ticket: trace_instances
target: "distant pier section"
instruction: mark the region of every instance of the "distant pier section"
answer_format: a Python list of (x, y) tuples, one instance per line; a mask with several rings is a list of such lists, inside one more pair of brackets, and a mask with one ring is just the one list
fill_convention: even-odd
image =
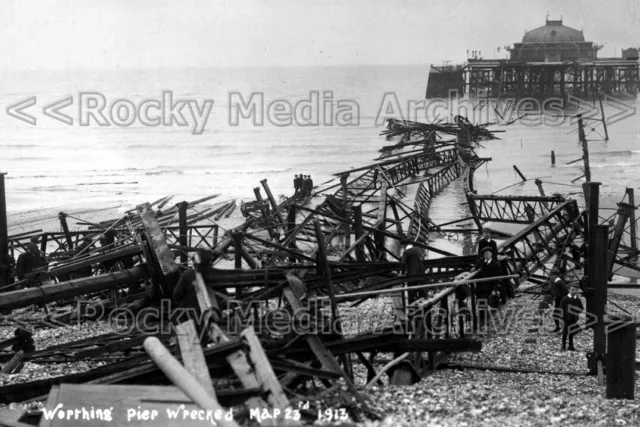
[(521, 42), (508, 49), (510, 53), (510, 59), (492, 59), (470, 58), (462, 65), (431, 66), (426, 94), (426, 98), (443, 98), (452, 96), (475, 99), (489, 98), (493, 99), (508, 98), (521, 99), (527, 97), (542, 99), (556, 97), (565, 99), (570, 95), (584, 99), (595, 98), (603, 94), (624, 98), (636, 98), (640, 85), (638, 48), (623, 49), (620, 58), (598, 58), (597, 53), (603, 47), (585, 39), (583, 32), (563, 25), (562, 20), (547, 20), (545, 25), (526, 32)]

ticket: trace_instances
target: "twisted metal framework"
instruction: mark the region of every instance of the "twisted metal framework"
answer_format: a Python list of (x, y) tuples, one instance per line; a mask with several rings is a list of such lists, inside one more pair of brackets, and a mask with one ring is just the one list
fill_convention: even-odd
[(467, 198), (470, 204), (473, 204), (472, 210), (478, 219), (482, 221), (501, 222), (523, 224), (530, 224), (538, 218), (542, 217), (565, 201), (563, 197), (508, 196), (482, 195), (468, 194)]

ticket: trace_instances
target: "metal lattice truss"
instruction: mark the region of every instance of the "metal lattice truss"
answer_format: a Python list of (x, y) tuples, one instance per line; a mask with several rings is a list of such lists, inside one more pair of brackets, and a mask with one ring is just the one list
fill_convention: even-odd
[(471, 210), (479, 220), (484, 221), (501, 222), (523, 224), (530, 224), (547, 214), (566, 201), (561, 196), (553, 197), (507, 196), (482, 195), (468, 194), (467, 198), (470, 206)]
[(510, 273), (516, 273), (520, 275), (520, 282), (526, 280), (538, 270), (548, 271), (546, 265), (552, 258), (560, 255), (564, 256), (565, 250), (569, 248), (573, 242), (579, 235), (584, 225), (580, 219), (581, 217), (576, 200), (568, 200), (563, 202), (528, 226), (528, 227), (501, 244), (498, 249), (500, 254), (508, 256), (508, 262)]

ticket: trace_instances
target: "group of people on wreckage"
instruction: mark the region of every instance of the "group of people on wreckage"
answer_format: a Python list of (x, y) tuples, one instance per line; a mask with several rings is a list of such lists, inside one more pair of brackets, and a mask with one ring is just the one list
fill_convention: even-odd
[(294, 197), (298, 196), (304, 198), (309, 197), (313, 189), (313, 181), (310, 175), (305, 175), (299, 174), (301, 175), (296, 175), (293, 181), (294, 187)]
[[(581, 286), (577, 283), (568, 284), (563, 280), (560, 268), (554, 267), (550, 272), (548, 280), (543, 289), (544, 298), (540, 303), (538, 308), (539, 320), (542, 325), (544, 311), (552, 311), (552, 316), (555, 326), (553, 333), (562, 332), (562, 341), (561, 350), (566, 351), (567, 338), (569, 342), (568, 350), (575, 351), (573, 338), (580, 329), (578, 325), (579, 316), (584, 309), (582, 302), (578, 294)], [(486, 324), (488, 311), (506, 303), (506, 299), (514, 296), (514, 288), (510, 280), (495, 279), (475, 283), (474, 291), (467, 285), (461, 285), (457, 287), (455, 293), (456, 299), (462, 303), (474, 292), (477, 303), (480, 324)], [(498, 257), (497, 242), (491, 238), (490, 233), (486, 229), (478, 243), (478, 259), (471, 272), (479, 272), (473, 277), (485, 279), (495, 278), (508, 275), (506, 266)], [(423, 256), (422, 249), (417, 246), (408, 238), (401, 242), (405, 247), (401, 260), (401, 268), (400, 275), (425, 275), (425, 270), (422, 262)], [(422, 291), (410, 291), (408, 293), (409, 304), (418, 299)], [(408, 282), (408, 287), (420, 284), (417, 282)], [(582, 248), (581, 252), (585, 252), (587, 248)]]

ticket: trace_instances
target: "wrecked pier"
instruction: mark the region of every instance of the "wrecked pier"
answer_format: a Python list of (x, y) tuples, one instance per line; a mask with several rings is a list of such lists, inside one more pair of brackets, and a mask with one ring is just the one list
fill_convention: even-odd
[[(577, 201), (557, 195), (540, 197), (481, 195), (473, 187), (474, 171), (490, 159), (476, 156), (473, 144), (498, 137), (484, 125), (473, 125), (458, 117), (454, 124), (425, 124), (392, 120), (383, 135), (400, 141), (381, 150), (381, 156), (368, 166), (335, 173), (333, 179), (315, 187), (309, 197), (294, 196), (277, 203), (265, 178), (254, 190), (255, 201), (239, 206), (246, 221), (225, 231), (216, 221), (236, 209), (235, 200), (207, 206), (217, 195), (171, 205), (172, 196), (138, 206), (123, 217), (101, 222), (81, 222), (82, 229), (70, 230), (66, 213), (59, 214), (61, 232), (37, 230), (13, 236), (0, 236), (3, 267), (36, 245), (49, 261), (16, 281), (10, 280), (6, 266), (0, 279), (0, 309), (6, 323), (18, 326), (14, 337), (1, 342), (0, 364), (7, 373), (18, 373), (26, 363), (77, 363), (119, 354), (121, 360), (74, 374), (0, 386), (0, 402), (39, 402), (50, 411), (58, 405), (111, 406), (124, 423), (127, 408), (147, 403), (152, 411), (170, 403), (192, 410), (231, 411), (233, 417), (216, 419), (223, 425), (236, 426), (250, 419), (261, 425), (298, 425), (316, 420), (327, 397), (354, 422), (381, 417), (363, 396), (385, 374), (393, 385), (413, 384), (440, 367), (452, 352), (481, 352), (479, 309), (473, 289), (484, 280), (470, 273), (477, 255), (460, 256), (430, 245), (430, 236), (446, 232), (447, 224), (435, 224), (428, 215), (432, 199), (453, 180), (462, 180), (470, 218), (477, 227), (464, 233), (480, 233), (487, 222), (517, 224), (522, 228), (497, 247), (503, 275), (506, 300), (528, 283), (527, 293), (544, 285), (552, 267), (563, 268), (569, 278), (582, 279), (588, 254), (578, 248), (593, 235), (590, 227), (604, 222), (598, 215), (597, 185), (584, 183), (588, 210), (580, 210)], [(638, 254), (635, 235), (627, 246), (622, 236), (635, 223), (632, 190), (615, 214), (608, 243), (608, 272), (640, 270), (634, 262)], [(43, 348), (33, 338), (34, 331), (107, 318), (120, 311), (133, 314), (122, 322), (122, 330)], [(192, 269), (191, 282), (197, 298), (198, 321), (174, 318), (171, 295), (187, 269)], [(347, 321), (364, 303), (385, 298), (390, 303), (389, 315), (367, 331), (352, 330)], [(408, 240), (424, 251), (423, 274), (401, 276), (402, 244)], [(6, 422), (46, 426), (63, 424), (34, 413), (17, 409)], [(366, 369), (366, 386), (355, 384), (354, 365)], [(204, 251), (214, 252), (215, 261), (210, 264), (201, 259)], [(594, 351), (594, 366), (603, 361), (602, 353)], [(393, 360), (382, 367), (376, 359), (384, 356)], [(206, 334), (205, 347), (197, 334)]]

